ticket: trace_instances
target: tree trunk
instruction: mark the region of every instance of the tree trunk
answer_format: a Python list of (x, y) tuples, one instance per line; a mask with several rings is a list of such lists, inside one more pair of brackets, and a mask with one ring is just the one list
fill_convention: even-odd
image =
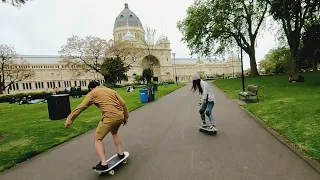
[(116, 84), (116, 83), (113, 77), (109, 75), (105, 76), (104, 75), (105, 84), (106, 82), (107, 87), (112, 88), (114, 88)]
[(260, 75), (257, 68), (256, 60), (255, 55), (249, 55), (250, 59), (250, 76), (258, 76)]
[(297, 59), (298, 49), (297, 47), (293, 47), (291, 50), (292, 60), (291, 66), (291, 70), (292, 72), (296, 72), (299, 68), (298, 67)]
[[(296, 72), (298, 69), (297, 62), (297, 58), (299, 47), (300, 41), (300, 29), (299, 31), (295, 30), (295, 31), (290, 33), (292, 38), (288, 39), (288, 43), (290, 48), (292, 59), (291, 67), (291, 71)], [(298, 31), (299, 33), (297, 33)]]
[(259, 76), (258, 70), (257, 67), (256, 59), (255, 54), (255, 52), (254, 39), (251, 44), (251, 46), (248, 54), (250, 59), (250, 76)]
[(0, 82), (0, 94), (4, 94), (5, 88), (4, 87), (4, 83), (2, 82)]
[(315, 72), (318, 71), (318, 62), (320, 61), (318, 61), (320, 57), (320, 51), (318, 50), (316, 50), (315, 54), (314, 52), (313, 63), (313, 69)]

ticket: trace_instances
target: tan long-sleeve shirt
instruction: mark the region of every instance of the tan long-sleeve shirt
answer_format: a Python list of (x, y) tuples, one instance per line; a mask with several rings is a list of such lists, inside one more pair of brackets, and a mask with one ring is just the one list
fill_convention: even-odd
[(109, 88), (103, 87), (104, 86), (99, 86), (95, 88), (90, 92), (89, 92), (81, 104), (74, 110), (73, 110), (67, 118), (67, 123), (70, 124), (75, 120), (82, 111), (86, 109), (93, 104), (100, 109), (103, 117), (106, 121), (113, 121), (126, 119), (126, 121), (129, 117), (129, 113), (125, 102), (117, 92)]

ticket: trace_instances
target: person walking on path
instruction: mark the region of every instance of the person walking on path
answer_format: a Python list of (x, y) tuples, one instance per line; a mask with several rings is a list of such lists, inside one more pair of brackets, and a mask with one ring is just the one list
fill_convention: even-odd
[(200, 108), (199, 112), (201, 117), (202, 122), (201, 125), (203, 127), (207, 127), (206, 121), (205, 119), (205, 115), (207, 115), (211, 124), (209, 128), (211, 129), (216, 128), (215, 124), (214, 123), (214, 119), (212, 115), (212, 110), (215, 104), (215, 97), (213, 91), (213, 90), (208, 83), (202, 80), (201, 79), (199, 75), (200, 74), (194, 74), (193, 77), (193, 87), (192, 85), (193, 92), (198, 91), (200, 95), (200, 103), (199, 101)]
[(119, 94), (115, 91), (109, 88), (102, 86), (96, 81), (90, 82), (88, 87), (90, 92), (87, 95), (81, 104), (74, 110), (70, 114), (67, 118), (65, 124), (65, 128), (69, 128), (73, 122), (79, 115), (83, 111), (93, 104), (94, 104), (100, 109), (103, 116), (97, 127), (95, 132), (94, 143), (95, 149), (101, 160), (93, 169), (100, 170), (100, 171), (107, 170), (108, 168), (107, 160), (105, 155), (104, 146), (102, 141), (107, 134), (111, 132), (115, 144), (118, 150), (118, 156), (120, 159), (124, 158), (124, 154), (122, 148), (122, 143), (120, 138), (118, 134), (118, 130), (121, 124), (126, 125), (128, 121), (129, 116), (128, 109), (125, 102)]

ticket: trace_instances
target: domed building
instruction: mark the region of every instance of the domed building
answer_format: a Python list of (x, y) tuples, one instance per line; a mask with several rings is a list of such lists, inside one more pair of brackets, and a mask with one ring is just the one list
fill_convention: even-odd
[[(159, 82), (164, 81), (174, 81), (176, 76), (179, 81), (188, 82), (194, 73), (199, 73), (204, 76), (212, 76), (218, 74), (228, 76), (233, 76), (241, 73), (241, 64), (238, 57), (231, 57), (226, 61), (209, 60), (196, 58), (179, 58), (173, 59), (169, 39), (165, 36), (161, 36), (153, 42), (148, 42), (145, 37), (153, 33), (148, 29), (144, 29), (140, 19), (134, 12), (130, 10), (127, 2), (123, 9), (115, 19), (113, 30), (113, 39), (108, 43), (113, 43), (117, 41), (128, 41), (134, 43), (139, 48), (139, 53), (130, 55), (126, 58), (133, 61), (131, 68), (127, 73), (128, 77), (128, 81), (122, 81), (121, 84), (128, 84), (133, 83), (135, 75), (142, 75), (143, 68), (151, 67), (155, 76)], [(34, 77), (12, 84), (6, 92), (7, 94), (35, 92), (45, 91), (50, 92), (55, 88), (62, 90), (77, 86), (86, 89), (88, 84), (91, 80), (96, 80), (101, 83), (105, 82), (100, 74), (90, 72), (80, 75), (74, 71), (76, 67), (72, 67), (65, 64), (59, 56), (47, 55), (22, 55), (17, 58), (25, 60), (31, 64), (27, 68), (34, 70)]]
[(164, 81), (172, 79), (173, 69), (171, 58), (171, 53), (170, 42), (167, 37), (163, 36), (153, 42), (146, 41), (145, 38), (151, 37), (149, 30), (145, 30), (139, 18), (135, 13), (131, 11), (127, 3), (126, 2), (124, 8), (116, 18), (113, 31), (114, 41), (130, 41), (136, 44), (139, 49), (139, 53), (135, 54), (134, 57), (128, 59), (134, 59), (135, 61), (131, 68), (127, 73), (129, 80), (127, 81), (132, 82), (136, 74), (142, 74), (143, 69), (148, 67), (153, 68), (154, 76), (158, 78), (158, 81)]

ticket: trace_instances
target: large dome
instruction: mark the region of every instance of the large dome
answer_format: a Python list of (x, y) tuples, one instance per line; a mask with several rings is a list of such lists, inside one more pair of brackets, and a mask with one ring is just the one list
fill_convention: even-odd
[(127, 3), (125, 3), (125, 8), (117, 17), (115, 21), (114, 28), (122, 27), (127, 26), (127, 22), (128, 24), (128, 26), (138, 27), (143, 28), (140, 20), (129, 8)]

